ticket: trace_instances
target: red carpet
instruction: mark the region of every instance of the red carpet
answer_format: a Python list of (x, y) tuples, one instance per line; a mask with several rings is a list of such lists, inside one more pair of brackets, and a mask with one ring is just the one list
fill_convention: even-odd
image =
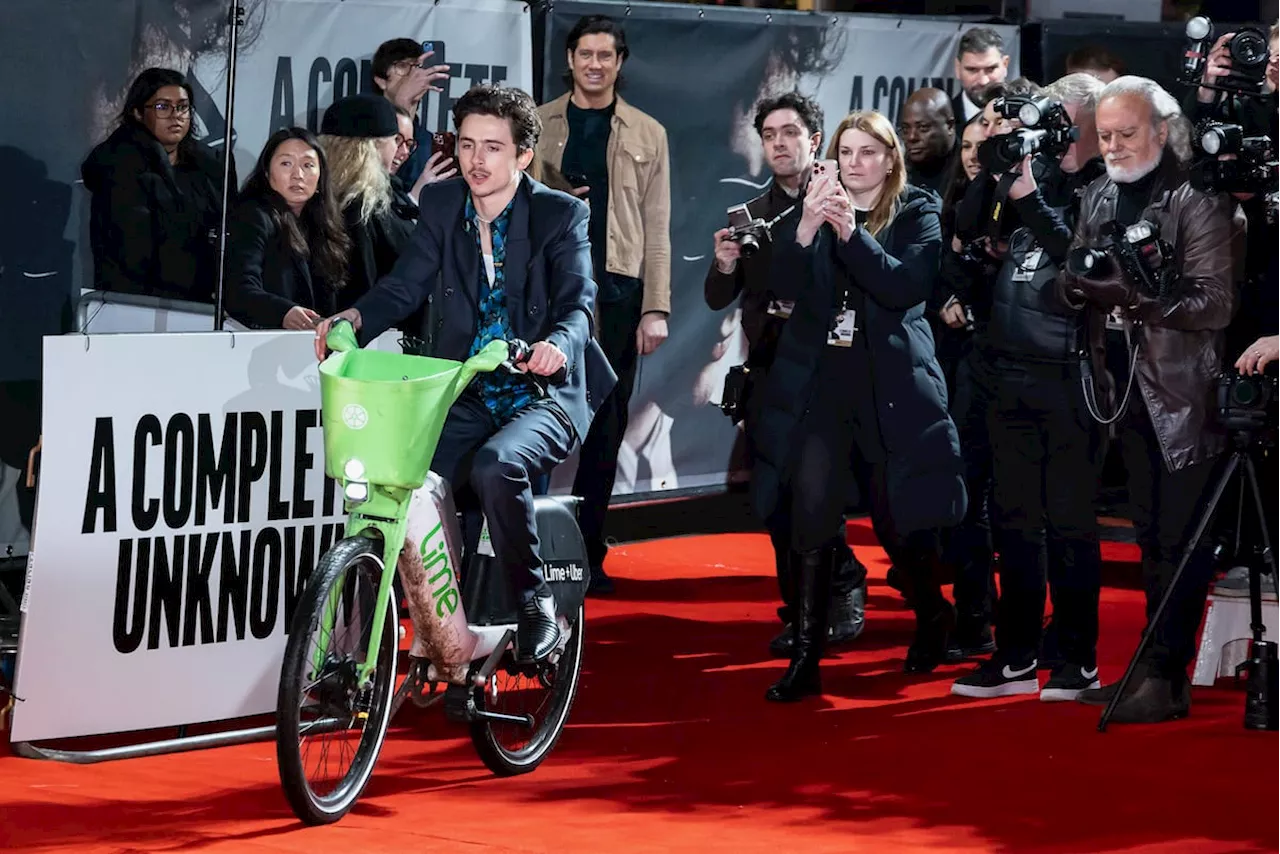
[[(775, 627), (775, 590), (765, 536), (729, 535), (657, 541), (615, 549), (609, 569), (620, 578), (616, 600), (591, 602), (586, 667), (570, 727), (543, 769), (522, 778), (496, 780), (478, 762), (464, 733), (448, 727), (436, 709), (403, 711), (361, 804), (338, 826), (303, 830), (290, 815), (277, 781), (272, 744), (262, 744), (82, 767), (0, 757), (0, 851), (396, 852), (898, 852), (902, 851), (1103, 852), (1245, 852), (1277, 850), (1277, 736), (1242, 729), (1242, 694), (1234, 688), (1196, 689), (1191, 719), (1171, 724), (1095, 731), (1098, 711), (1073, 704), (1043, 704), (1034, 699), (968, 701), (948, 695), (949, 683), (965, 667), (947, 667), (924, 679), (899, 673), (912, 619), (883, 580), (884, 560), (865, 528), (853, 527), (850, 536), (871, 568), (869, 628), (854, 648), (824, 666), (824, 699), (785, 708), (764, 703), (761, 695), (782, 666), (761, 654)], [(1107, 589), (1102, 597), (1102, 677), (1115, 678), (1137, 639), (1143, 606), (1136, 590)], [(1111, 547), (1110, 558), (1133, 559), (1132, 547)]]

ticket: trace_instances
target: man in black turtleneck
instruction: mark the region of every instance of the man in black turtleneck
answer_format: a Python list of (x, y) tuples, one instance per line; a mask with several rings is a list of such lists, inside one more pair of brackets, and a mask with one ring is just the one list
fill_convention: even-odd
[(950, 101), (944, 91), (934, 88), (923, 88), (915, 91), (904, 104), (899, 120), (899, 133), (902, 138), (908, 162), (908, 179), (911, 184), (932, 190), (940, 195), (945, 192), (952, 152), (955, 146), (955, 122)]
[[(1113, 418), (1123, 450), (1132, 515), (1140, 547), (1149, 621), (1167, 590), (1171, 594), (1134, 678), (1114, 709), (1111, 722), (1156, 723), (1187, 715), (1191, 689), (1185, 672), (1195, 654), (1195, 638), (1212, 574), (1212, 556), (1203, 545), (1190, 558), (1177, 585), (1171, 585), (1202, 510), (1226, 438), (1214, 415), (1218, 367), (1224, 357), (1224, 333), (1236, 305), (1236, 286), (1243, 273), (1245, 220), (1230, 198), (1196, 191), (1191, 185), (1172, 133), (1181, 111), (1173, 97), (1150, 79), (1124, 75), (1106, 86), (1099, 97), (1096, 119), (1100, 148), (1105, 157), (1107, 179), (1093, 182), (1083, 197), (1074, 246), (1105, 247), (1102, 228), (1113, 220), (1123, 226), (1147, 220), (1172, 247), (1172, 281), (1157, 294), (1125, 275), (1115, 263), (1104, 263), (1083, 277), (1065, 271), (1056, 288), (1065, 305), (1085, 311), (1090, 374), (1101, 388), (1107, 384), (1100, 352), (1104, 346), (1102, 316), (1113, 311), (1120, 315), (1130, 341), (1132, 377), (1116, 377), (1117, 397), (1128, 403), (1122, 410), (1093, 394), (1094, 417)], [(1103, 706), (1115, 696), (1119, 683), (1080, 692), (1079, 701)]]

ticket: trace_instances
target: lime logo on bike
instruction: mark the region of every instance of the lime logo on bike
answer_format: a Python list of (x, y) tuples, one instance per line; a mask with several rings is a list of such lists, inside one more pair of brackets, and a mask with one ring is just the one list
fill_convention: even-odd
[(344, 424), (349, 428), (353, 430), (359, 430), (364, 428), (368, 423), (368, 414), (366, 409), (362, 406), (358, 404), (349, 404), (342, 410), (342, 416)]
[[(426, 534), (421, 542), (419, 551), (422, 558), (424, 574), (429, 574), (428, 582), (438, 618), (442, 618), (455, 613), (459, 606), (460, 594), (453, 571), (449, 564), (449, 558), (442, 532), (442, 522), (438, 521), (434, 528)], [(439, 569), (431, 576), (431, 568), (439, 563)]]

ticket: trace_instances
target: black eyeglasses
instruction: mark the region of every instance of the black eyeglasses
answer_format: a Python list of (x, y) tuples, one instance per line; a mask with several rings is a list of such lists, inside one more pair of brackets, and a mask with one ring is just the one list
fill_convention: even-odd
[(405, 146), (410, 155), (416, 151), (418, 144), (415, 139), (407, 139), (400, 134), (396, 134), (395, 138), (397, 147)]
[(144, 105), (144, 109), (154, 110), (158, 116), (163, 117), (167, 115), (172, 111), (176, 116), (186, 116), (190, 113), (191, 105), (189, 102), (182, 102), (175, 104), (161, 101), (151, 104)]

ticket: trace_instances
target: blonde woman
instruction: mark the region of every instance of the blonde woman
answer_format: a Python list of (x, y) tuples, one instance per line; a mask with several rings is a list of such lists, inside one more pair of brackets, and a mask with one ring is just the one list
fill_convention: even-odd
[(320, 140), (328, 158), (333, 192), (340, 208), (352, 246), (347, 299), (352, 301), (367, 292), (378, 279), (390, 271), (416, 224), (417, 208), (407, 197), (394, 193), (392, 181), (392, 168), (404, 146), (395, 108), (388, 99), (367, 95), (356, 95), (336, 101), (325, 113), (322, 123)]
[(948, 414), (945, 387), (924, 310), (936, 279), (941, 242), (940, 201), (933, 193), (907, 185), (903, 149), (890, 122), (878, 112), (856, 112), (843, 119), (832, 138), (827, 160), (815, 165), (800, 212), (783, 221), (774, 235), (774, 267), (794, 275), (796, 304), (779, 340), (776, 358), (762, 391), (752, 483), (754, 509), (772, 530), (785, 531), (792, 541), (797, 610), (793, 658), (785, 674), (765, 695), (769, 701), (788, 702), (822, 692), (817, 668), (825, 640), (833, 553), (828, 543), (854, 483), (869, 504), (878, 539), (906, 578), (917, 619), (916, 634), (904, 664), (907, 672), (929, 672), (943, 660), (954, 613), (932, 572), (939, 556), (939, 530), (960, 521), (966, 505), (957, 432)]

